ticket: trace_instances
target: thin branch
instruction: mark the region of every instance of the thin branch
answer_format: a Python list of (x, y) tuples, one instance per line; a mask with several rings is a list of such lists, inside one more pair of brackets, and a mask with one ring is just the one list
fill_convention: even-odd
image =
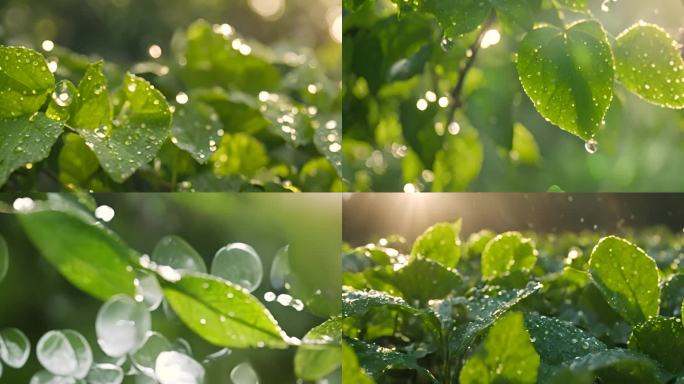
[(456, 111), (463, 106), (463, 101), (461, 98), (463, 88), (465, 84), (465, 79), (468, 73), (472, 68), (480, 48), (481, 43), (484, 35), (494, 21), (494, 17), (490, 17), (481, 27), (480, 31), (476, 39), (466, 52), (470, 52), (470, 56), (466, 57), (465, 61), (458, 74), (458, 79), (457, 83), (451, 92), (452, 103), (448, 115), (448, 123), (453, 122)]

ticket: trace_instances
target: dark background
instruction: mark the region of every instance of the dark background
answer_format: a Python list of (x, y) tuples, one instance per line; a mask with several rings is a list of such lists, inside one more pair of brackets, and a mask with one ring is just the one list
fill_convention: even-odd
[[(108, 225), (131, 247), (140, 252), (150, 254), (159, 239), (167, 234), (175, 234), (184, 238), (204, 257), (208, 267), (216, 251), (227, 243), (242, 242), (252, 245), (261, 257), (264, 270), (263, 283), (253, 294), (263, 302), (263, 293), (273, 290), (269, 282), (269, 274), (272, 260), (279, 248), (290, 243), (291, 264), (298, 278), (322, 290), (325, 301), (318, 313), (338, 307), (341, 287), (341, 266), (339, 261), (341, 222), (340, 195), (326, 194), (109, 194), (94, 196), (98, 204), (106, 204), (115, 209), (116, 215)], [(27, 238), (13, 215), (0, 214), (0, 233), (7, 241), (10, 254), (9, 273), (0, 284), (0, 328), (15, 327), (25, 332), (33, 345), (28, 365), (18, 370), (4, 366), (0, 384), (25, 384), (40, 367), (35, 354), (36, 343), (43, 334), (52, 329), (76, 329), (87, 338), (96, 357), (101, 354), (95, 338), (95, 317), (102, 303), (73, 287), (43, 258)], [(295, 383), (293, 364), (295, 348), (285, 350), (235, 350), (227, 357), (207, 366), (207, 384), (218, 383), (224, 384), (232, 367), (244, 361), (250, 362), (259, 375), (262, 383)], [(152, 315), (153, 328), (171, 340), (181, 336), (191, 343), (195, 360), (200, 360), (221, 348), (211, 345), (192, 333), (179, 322), (166, 319), (160, 306)], [(307, 309), (301, 312), (272, 302), (265, 303), (288, 335), (301, 338), (310, 328), (322, 322), (325, 317), (312, 315)], [(0, 195), (0, 199), (11, 204), (16, 196)]]
[(462, 238), (481, 229), (490, 229), (496, 232), (512, 230), (533, 230), (539, 232), (577, 231), (588, 230), (619, 234), (630, 228), (639, 228), (664, 224), (673, 231), (681, 231), (684, 227), (684, 194), (582, 194), (550, 193), (423, 193), (417, 194), (379, 193), (375, 194), (346, 194), (343, 201), (343, 240), (354, 245), (361, 245), (391, 234), (399, 234), (407, 238), (409, 244), (428, 227), (437, 222), (463, 219)]

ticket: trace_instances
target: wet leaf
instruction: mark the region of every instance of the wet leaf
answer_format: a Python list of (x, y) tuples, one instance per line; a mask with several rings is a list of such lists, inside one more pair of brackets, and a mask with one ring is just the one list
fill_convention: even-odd
[(153, 159), (167, 138), (171, 121), (171, 113), (168, 105), (163, 95), (144, 79), (128, 74), (124, 80), (122, 91), (118, 94), (115, 100), (114, 121), (104, 129), (78, 129), (79, 133), (95, 153), (98, 158), (103, 169), (117, 182), (123, 182), (138, 169)]
[[(458, 36), (477, 29), (488, 18), (494, 9), (499, 18), (508, 25), (524, 29), (530, 28), (534, 20), (534, 16), (541, 4), (541, 0), (526, 0), (522, 1), (510, 0), (469, 0), (456, 2), (447, 0), (436, 0), (433, 12), (448, 35), (453, 36)], [(425, 2), (425, 4), (430, 4), (430, 2)]]
[(612, 52), (605, 32), (600, 24), (594, 21), (581, 21), (564, 30), (549, 26), (542, 26), (528, 33), (522, 42), (518, 53), (517, 66), (520, 79), (524, 89), (541, 115), (555, 125), (585, 140), (593, 138), (601, 125), (612, 99), (614, 75)]
[(519, 271), (524, 273), (528, 272), (535, 266), (537, 259), (537, 252), (531, 239), (525, 238), (518, 232), (508, 232), (497, 236), (490, 240), (483, 251), (481, 260), (482, 276), (484, 280), (491, 279), (498, 277), (503, 277), (513, 272)]
[(636, 326), (633, 330), (629, 340), (629, 348), (640, 352), (654, 359), (670, 372), (674, 374), (681, 374), (684, 369), (684, 329), (680, 318), (653, 317), (642, 323)]
[(47, 118), (44, 114), (38, 113), (34, 115), (7, 119), (0, 118), (0, 186), (6, 182), (12, 172), (29, 163), (41, 161), (49, 156), (51, 148), (55, 143), (63, 130), (62, 124)]
[(99, 168), (97, 158), (90, 148), (85, 144), (85, 140), (78, 135), (73, 133), (69, 133), (63, 136), (64, 145), (61, 150), (58, 158), (59, 174), (59, 180), (65, 185), (87, 186), (90, 178)]
[(578, 358), (569, 363), (568, 366), (572, 371), (578, 371), (582, 372), (587, 371), (592, 372), (595, 378), (598, 378), (601, 382), (610, 383), (638, 384), (643, 383), (664, 383), (663, 373), (659, 369), (654, 361), (639, 353), (624, 349), (611, 349), (609, 350), (594, 352)]
[(460, 373), (460, 382), (464, 384), (476, 383), (485, 384), (502, 382), (517, 383), (526, 383), (533, 384), (537, 382), (537, 371), (540, 364), (540, 357), (530, 340), (530, 336), (525, 327), (523, 314), (519, 312), (511, 312), (500, 319), (492, 326), (480, 347), (465, 363)]
[(285, 348), (288, 344), (288, 337), (279, 326), (271, 314), (258, 299), (252, 296), (244, 289), (227, 281), (210, 276), (196, 273), (189, 273), (182, 276), (176, 281), (163, 280), (162, 285), (166, 298), (171, 306), (182, 321), (193, 331), (211, 343), (222, 346), (239, 348), (256, 347)]
[(602, 238), (592, 251), (589, 269), (593, 280), (611, 307), (633, 324), (640, 323), (653, 316), (657, 316), (659, 311), (660, 297), (659, 277), (656, 262), (642, 250), (624, 239), (613, 236)]
[(306, 380), (319, 380), (340, 367), (342, 355), (341, 354), (341, 338), (342, 331), (341, 318), (336, 317), (327, 320), (321, 324), (313, 328), (306, 334), (302, 340), (302, 344), (298, 349), (296, 353), (294, 362), (295, 368), (295, 372), (299, 378)]
[(223, 126), (216, 111), (209, 105), (200, 101), (191, 101), (186, 104), (177, 106), (171, 129), (172, 135), (172, 141), (180, 148), (190, 153), (195, 160), (202, 164), (206, 163), (216, 149), (225, 131)]
[(46, 259), (56, 267), (73, 285), (103, 301), (118, 293), (124, 293), (132, 296), (135, 292), (133, 282), (135, 275), (131, 266), (132, 260), (137, 259), (137, 254), (125, 245), (119, 237), (102, 225), (86, 221), (82, 216), (75, 213), (55, 210), (36, 210), (19, 215), (19, 220), (29, 237)]
[(425, 230), (415, 241), (411, 250), (411, 259), (422, 258), (433, 260), (449, 268), (455, 267), (459, 260), (461, 251), (460, 248), (461, 243), (459, 238), (459, 234), (461, 229), (461, 220), (454, 223), (439, 223), (432, 226)]
[(616, 72), (619, 81), (627, 88), (644, 99), (654, 104), (671, 108), (684, 108), (684, 62), (677, 42), (659, 26), (640, 22), (626, 30), (617, 38), (615, 50)]
[(44, 103), (49, 93), (53, 90), (55, 83), (54, 77), (48, 68), (46, 61), (38, 52), (22, 47), (12, 47), (0, 46), (0, 119), (14, 118), (24, 115), (32, 114), (39, 110)]
[(343, 382), (363, 384), (373, 384), (373, 381), (359, 365), (358, 359), (354, 351), (347, 343), (343, 342), (342, 345), (342, 372)]

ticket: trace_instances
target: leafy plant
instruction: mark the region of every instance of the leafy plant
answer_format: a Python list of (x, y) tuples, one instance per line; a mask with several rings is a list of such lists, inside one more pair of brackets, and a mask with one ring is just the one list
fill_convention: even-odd
[[(565, 189), (591, 190), (605, 187), (623, 190), (642, 177), (636, 166), (629, 165), (630, 175), (611, 172), (615, 157), (630, 164), (636, 160), (620, 154), (640, 152), (634, 140), (649, 140), (649, 122), (629, 123), (625, 108), (634, 108), (648, 115), (674, 120), (656, 132), (677, 132), (682, 113), (653, 108), (637, 101), (631, 94), (654, 106), (672, 109), (684, 109), (684, 63), (680, 44), (659, 25), (635, 20), (616, 27), (618, 23), (638, 12), (619, 11), (636, 5), (620, 4), (609, 9), (609, 1), (603, 1), (603, 11), (610, 12), (611, 22), (592, 11), (600, 2), (552, 0), (480, 1), (344, 0), (346, 15), (344, 23), (344, 156), (345, 178), (357, 190), (455, 191), (466, 190), (546, 190), (553, 184)], [(555, 126), (584, 141), (585, 151), (571, 139), (545, 126)], [(672, 179), (675, 169), (667, 170), (656, 188)], [(681, 3), (667, 3), (664, 7), (682, 12)], [(606, 30), (605, 24), (624, 31), (615, 36)], [(681, 152), (678, 146), (671, 146), (672, 160)], [(651, 177), (647, 189), (655, 188)]]
[[(151, 255), (143, 255), (131, 248), (116, 234), (104, 225), (108, 219), (101, 209), (92, 213), (87, 207), (94, 203), (84, 196), (85, 206), (64, 195), (51, 194), (42, 202), (23, 197), (14, 201), (13, 209), (3, 208), (15, 214), (24, 231), (44, 257), (75, 287), (104, 302), (94, 320), (97, 345), (106, 357), (97, 358), (86, 338), (75, 330), (52, 330), (42, 336), (35, 347), (38, 360), (44, 369), (33, 376), (31, 384), (54, 383), (116, 384), (129, 381), (167, 384), (211, 382), (205, 379), (205, 366), (231, 353), (231, 349), (297, 349), (294, 358), (295, 374), (303, 380), (317, 380), (337, 375), (341, 361), (339, 317), (332, 317), (311, 329), (301, 340), (287, 335), (273, 315), (258, 298), (251, 294), (262, 282), (263, 269), (259, 255), (248, 244), (232, 243), (218, 250), (212, 262), (209, 274), (202, 258), (186, 241), (174, 235), (162, 238)], [(201, 360), (194, 356), (188, 342), (183, 339), (171, 340), (152, 328), (151, 313), (162, 309), (168, 318), (179, 320), (202, 339), (221, 349)], [(25, 335), (19, 330), (10, 328), (0, 331), (0, 359), (10, 367), (20, 368), (26, 363), (31, 347)], [(288, 250), (286, 246), (279, 253), (270, 274), (293, 294), (298, 282), (289, 267)], [(229, 376), (235, 382), (258, 382), (257, 372), (246, 362), (234, 367)], [(278, 303), (300, 310), (314, 306), (317, 297), (295, 298), (285, 292), (277, 296)], [(276, 300), (276, 293), (268, 292), (265, 301)], [(0, 257), (8, 258), (5, 251)]]
[[(684, 298), (680, 282), (683, 236), (659, 229), (636, 232), (625, 238), (586, 232), (554, 234), (509, 232), (495, 236), (489, 231), (478, 232), (461, 241), (458, 233), (437, 232), (436, 228), (460, 228), (460, 223), (437, 223), (416, 240), (412, 247), (396, 236), (360, 247), (344, 249), (343, 341), (344, 381), (386, 383), (598, 383), (673, 383), (681, 381), (684, 373), (682, 309)], [(428, 237), (443, 249), (410, 256)], [(461, 259), (443, 258), (455, 250), (460, 253)], [(424, 264), (432, 265), (429, 273), (422, 270)], [(410, 269), (410, 280), (400, 277)]]
[(43, 189), (43, 178), (52, 178), (49, 189), (106, 191), (127, 190), (223, 190), (326, 191), (339, 189), (341, 119), (338, 87), (306, 49), (274, 50), (243, 38), (229, 24), (213, 25), (201, 20), (175, 35), (172, 44), (174, 54), (137, 64), (125, 72), (118, 65), (79, 55), (50, 43), (44, 55), (24, 47), (0, 46), (0, 186), (7, 190)]

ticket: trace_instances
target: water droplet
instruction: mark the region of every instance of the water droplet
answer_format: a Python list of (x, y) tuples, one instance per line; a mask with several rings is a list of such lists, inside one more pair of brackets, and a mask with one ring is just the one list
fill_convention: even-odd
[(114, 209), (106, 205), (102, 205), (98, 207), (97, 207), (95, 211), (95, 217), (105, 222), (110, 222), (113, 218), (115, 216), (115, 212)]
[(23, 332), (15, 328), (4, 328), (0, 333), (0, 358), (4, 363), (13, 368), (19, 368), (23, 367), (29, 357), (31, 348), (29, 340)]
[(133, 353), (130, 356), (131, 361), (135, 367), (147, 376), (154, 377), (154, 371), (157, 358), (163, 352), (173, 350), (173, 346), (162, 334), (155, 332), (148, 332), (148, 333), (142, 346)]
[(289, 244), (279, 249), (275, 256), (271, 266), (270, 275), (270, 282), (272, 287), (277, 290), (282, 289), (289, 278), (291, 273), (291, 270), (289, 262)]
[(124, 295), (117, 295), (108, 300), (99, 310), (96, 321), (96, 331), (98, 339), (98, 343), (103, 351), (109, 356), (116, 357), (122, 356), (140, 346), (143, 341), (146, 334), (150, 331), (151, 323), (150, 314), (145, 306)]
[(591, 139), (585, 142), (585, 149), (588, 153), (593, 154), (597, 152), (598, 148), (598, 143), (596, 140), (592, 139)]
[(52, 99), (58, 106), (62, 107), (66, 107), (70, 106), (73, 101), (74, 97), (73, 91), (70, 88), (68, 84), (64, 80), (56, 86), (55, 90), (52, 94)]
[(155, 370), (158, 381), (162, 384), (201, 384), (204, 382), (205, 370), (199, 363), (190, 357), (175, 351), (167, 351), (159, 354), (156, 360)]
[(259, 379), (257, 374), (250, 364), (248, 362), (244, 362), (237, 365), (231, 370), (230, 375), (231, 379), (234, 384), (259, 384)]
[(249, 245), (242, 243), (232, 243), (218, 250), (212, 263), (211, 270), (211, 274), (217, 276), (241, 286), (251, 292), (255, 290), (260, 285), (263, 275), (263, 269), (261, 261), (255, 250)]
[(180, 237), (171, 235), (163, 238), (158, 242), (153, 251), (151, 259), (158, 264), (167, 266), (182, 271), (186, 271), (206, 273), (207, 269), (204, 261), (194, 248)]
[(448, 51), (449, 50), (454, 46), (454, 42), (451, 38), (444, 36), (440, 42), (440, 46), (444, 51)]
[(123, 371), (118, 365), (112, 364), (104, 363), (106, 364), (98, 364), (93, 366), (87, 376), (85, 381), (89, 384), (120, 384), (123, 380), (124, 375)]
[(66, 330), (62, 331), (51, 331), (42, 336), (37, 345), (36, 352), (37, 357), (43, 367), (55, 375), (70, 376), (81, 379), (85, 377), (90, 369), (93, 361), (93, 357), (92, 352), (85, 338), (80, 334), (72, 330)]

